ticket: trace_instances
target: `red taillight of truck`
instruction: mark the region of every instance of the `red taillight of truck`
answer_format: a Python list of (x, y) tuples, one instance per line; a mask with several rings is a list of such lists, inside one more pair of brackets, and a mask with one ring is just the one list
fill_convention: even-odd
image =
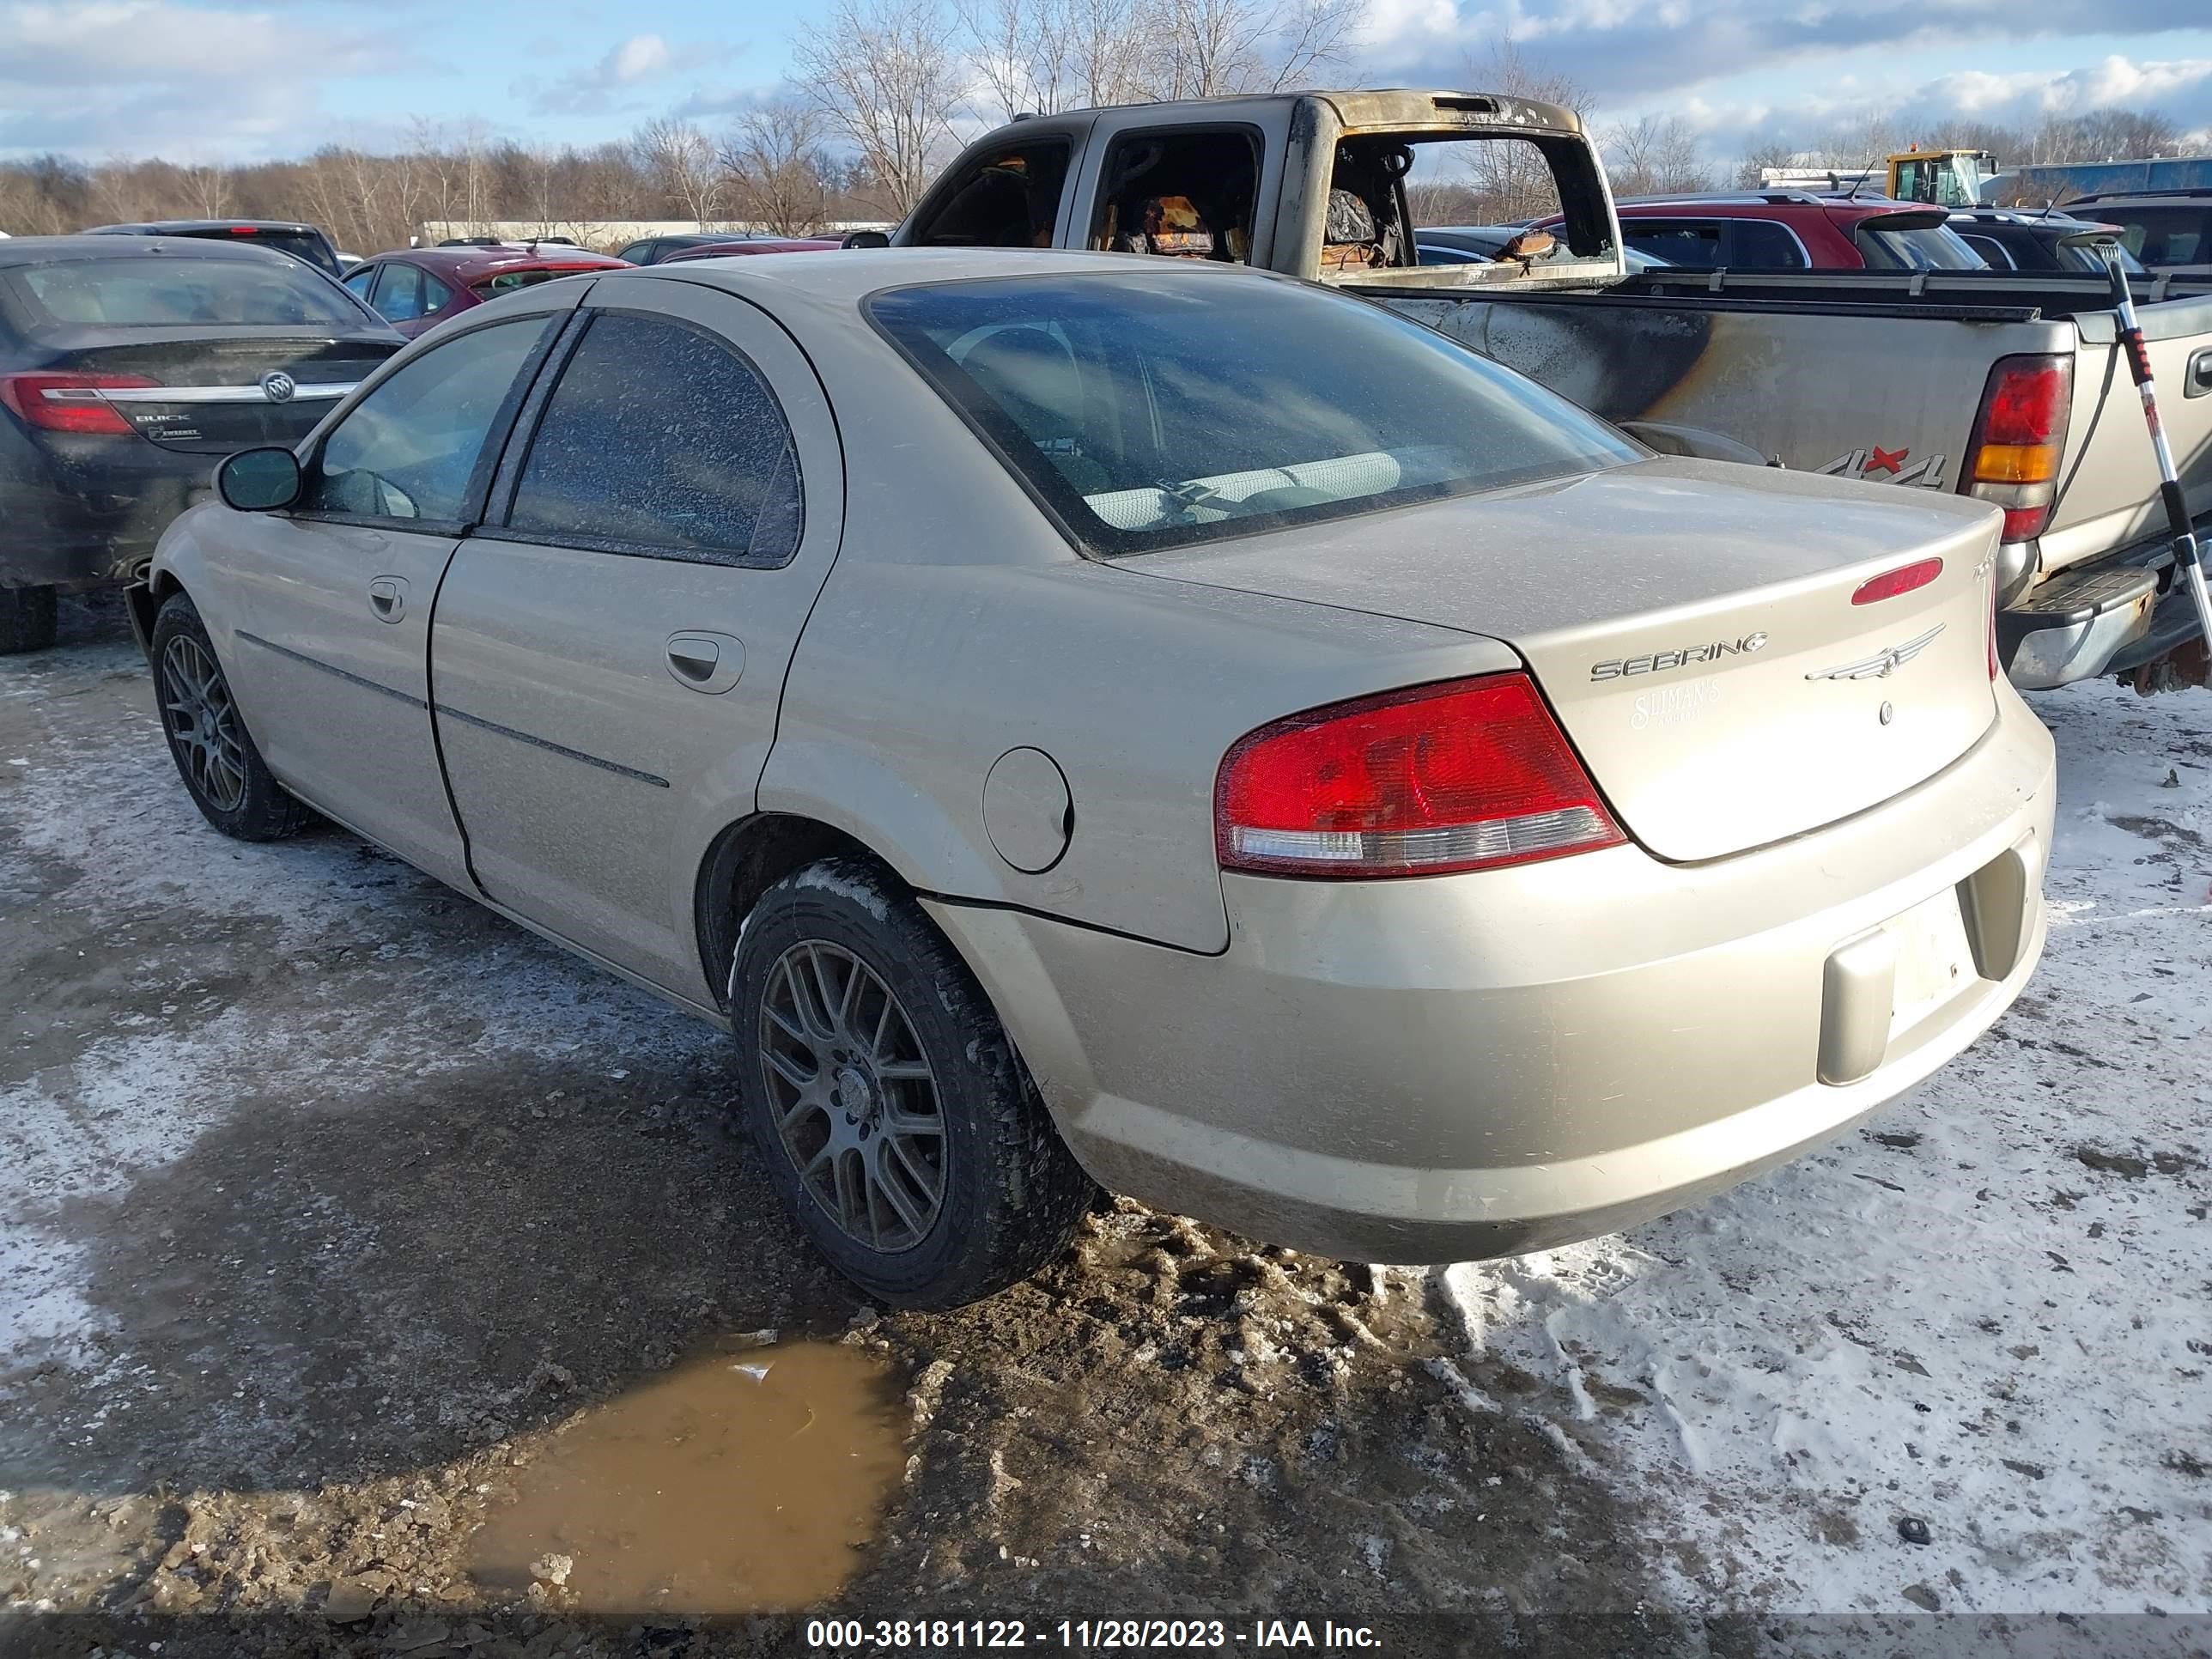
[(2037, 354), (2002, 357), (1991, 369), (1979, 404), (1960, 483), (1961, 492), (1997, 505), (2003, 512), (2002, 541), (2017, 543), (2033, 539), (2045, 529), (2053, 504), (2070, 402), (2072, 360), (2065, 356)]

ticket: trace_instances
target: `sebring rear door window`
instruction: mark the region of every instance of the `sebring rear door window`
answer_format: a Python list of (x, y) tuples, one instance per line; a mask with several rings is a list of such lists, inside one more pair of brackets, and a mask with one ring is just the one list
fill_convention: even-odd
[(731, 345), (686, 324), (635, 313), (608, 313), (594, 317), (550, 397), (528, 452), (508, 519), (509, 531), (530, 539), (647, 556), (752, 566), (781, 566), (797, 552), (802, 501), (795, 447), (781, 408), (760, 373)]
[(973, 425), (1080, 547), (1106, 556), (1130, 554), (1571, 475), (1638, 459), (1642, 453), (1604, 423), (1527, 380), (1384, 309), (1316, 287), (1158, 263), (1123, 273), (997, 278), (885, 290), (866, 302), (871, 319)]

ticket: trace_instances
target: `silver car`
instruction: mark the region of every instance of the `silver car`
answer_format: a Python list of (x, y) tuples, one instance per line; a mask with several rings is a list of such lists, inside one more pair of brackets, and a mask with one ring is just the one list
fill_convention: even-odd
[(550, 283), (477, 309), (396, 356), (299, 447), (232, 457), (210, 502), (175, 523), (136, 603), (178, 768), (211, 823), (252, 841), (322, 813), (522, 924), (733, 1031), (733, 1102), (811, 1237), (855, 1282), (890, 1304), (946, 1306), (1005, 1287), (1060, 1254), (1099, 1184), (1273, 1243), (1401, 1263), (1521, 1251), (1607, 1231), (1712, 1193), (1891, 1101), (1966, 1046), (2017, 994), (2040, 951), (2053, 745), (1995, 667), (1990, 621), (1996, 511), (1972, 501), (1654, 454), (1549, 392), (1378, 307), (1292, 280), (1205, 263), (1114, 255), (903, 250), (668, 266)]

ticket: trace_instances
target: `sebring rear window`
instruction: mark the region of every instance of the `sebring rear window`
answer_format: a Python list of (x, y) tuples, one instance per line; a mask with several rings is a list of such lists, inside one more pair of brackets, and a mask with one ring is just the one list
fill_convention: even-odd
[(290, 260), (213, 258), (166, 253), (120, 258), (86, 258), (18, 266), (9, 274), (30, 305), (34, 323), (134, 327), (303, 325), (319, 328), (357, 329), (368, 321), (360, 309), (331, 281)]
[(1152, 269), (998, 278), (887, 289), (866, 302), (870, 318), (1021, 477), (1081, 548), (1109, 556), (1138, 553), (1583, 472), (1639, 459), (1641, 452), (1602, 422), (1528, 380), (1417, 325), (1352, 297), (1255, 274)]

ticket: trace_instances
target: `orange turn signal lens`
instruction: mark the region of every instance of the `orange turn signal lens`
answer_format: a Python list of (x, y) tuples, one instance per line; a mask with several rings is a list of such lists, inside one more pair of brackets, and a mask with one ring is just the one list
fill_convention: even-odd
[(2049, 482), (2057, 476), (2059, 447), (2054, 444), (2013, 445), (1984, 443), (1974, 456), (1973, 481), (1979, 483), (2031, 483)]

